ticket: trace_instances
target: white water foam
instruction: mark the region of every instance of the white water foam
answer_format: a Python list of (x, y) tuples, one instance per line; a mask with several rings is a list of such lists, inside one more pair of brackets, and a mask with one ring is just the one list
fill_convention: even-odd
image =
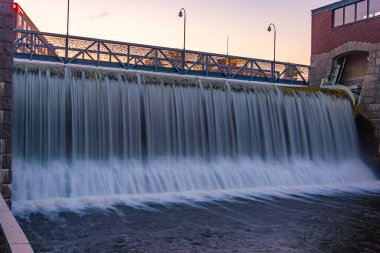
[[(24, 167), (17, 165), (18, 168), (22, 168), (22, 173), (14, 180), (15, 190), (15, 198), (13, 211), (17, 214), (39, 212), (51, 212), (66, 211), (79, 212), (88, 208), (97, 208), (106, 209), (118, 204), (141, 208), (148, 208), (147, 203), (169, 204), (174, 203), (190, 204), (222, 200), (229, 201), (237, 197), (246, 198), (272, 196), (287, 198), (294, 195), (311, 194), (333, 194), (340, 191), (361, 191), (379, 189), (380, 183), (374, 180), (374, 176), (370, 169), (359, 160), (351, 160), (335, 164), (323, 162), (302, 161), (274, 162), (270, 163), (247, 158), (236, 160), (219, 159), (218, 161), (207, 162), (201, 159), (195, 160), (171, 160), (164, 159), (148, 162), (144, 164), (139, 161), (135, 161), (128, 164), (116, 162), (110, 163), (78, 162), (70, 165), (59, 163), (49, 164), (45, 167), (29, 164)], [(26, 184), (30, 191), (16, 191)], [(32, 181), (34, 186), (28, 186)]]
[(61, 212), (86, 213), (88, 211), (93, 209), (104, 210), (115, 210), (116, 207), (121, 205), (138, 209), (155, 211), (155, 205), (160, 205), (169, 206), (175, 204), (188, 205), (202, 208), (202, 204), (242, 201), (253, 201), (260, 202), (272, 201), (276, 198), (287, 199), (294, 199), (303, 201), (314, 200), (323, 196), (359, 195), (374, 195), (379, 196), (380, 192), (380, 181), (368, 181), (364, 182), (347, 184), (347, 183), (336, 184), (297, 186), (269, 187), (261, 187), (252, 189), (237, 189), (221, 190), (203, 191), (173, 192), (146, 194), (117, 195), (69, 198), (59, 198), (46, 200), (18, 201), (13, 202), (12, 212), (19, 217), (27, 217), (34, 213), (40, 213), (45, 215), (54, 219), (55, 215)]
[[(127, 194), (142, 194), (172, 192), (181, 192), (203, 190), (217, 190), (240, 189), (268, 187), (294, 186), (337, 183), (353, 183), (371, 180), (375, 177), (370, 170), (364, 164), (357, 160), (351, 160), (337, 163), (299, 160), (291, 161), (267, 161), (245, 158), (247, 159), (221, 159), (210, 161), (205, 161), (201, 159), (170, 159), (150, 160), (143, 163), (139, 161), (119, 162), (115, 161), (111, 162), (77, 161), (70, 164), (57, 162), (44, 165), (30, 163), (21, 165), (16, 162), (15, 166), (19, 171), (13, 182), (15, 200), (32, 200), (58, 198), (62, 197), (67, 198), (86, 196), (93, 196)], [(23, 190), (26, 185), (28, 191)]]

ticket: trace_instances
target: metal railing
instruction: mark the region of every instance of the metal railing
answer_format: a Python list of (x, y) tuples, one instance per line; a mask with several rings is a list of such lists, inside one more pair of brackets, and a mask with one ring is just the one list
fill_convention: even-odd
[(197, 75), (211, 77), (219, 77), (224, 78), (292, 84), (308, 85), (309, 81), (309, 66), (297, 64), (281, 62), (276, 62), (265, 60), (186, 50), (145, 45), (73, 36), (68, 37), (65, 35), (23, 30), (14, 30), (16, 38), (14, 44), (14, 57), (33, 60), (55, 61), (63, 63), (79, 64), (108, 67), (175, 73), (186, 75)]

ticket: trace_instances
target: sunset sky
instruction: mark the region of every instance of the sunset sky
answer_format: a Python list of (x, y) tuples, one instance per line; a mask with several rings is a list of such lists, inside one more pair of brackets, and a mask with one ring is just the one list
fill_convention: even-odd
[[(183, 18), (178, 17), (179, 10), (184, 7), (187, 13), (187, 49), (217, 53), (226, 53), (226, 42), (227, 34), (230, 38), (230, 55), (269, 59), (273, 59), (273, 33), (267, 32), (267, 27), (271, 22), (275, 23), (277, 30), (277, 60), (309, 64), (310, 52), (311, 14), (309, 10), (338, 1), (335, 0), (195, 0), (70, 0), (70, 34), (81, 36), (153, 45), (179, 48), (183, 48)], [(41, 31), (60, 33), (66, 33), (66, 16), (67, 0), (16, 0)]]

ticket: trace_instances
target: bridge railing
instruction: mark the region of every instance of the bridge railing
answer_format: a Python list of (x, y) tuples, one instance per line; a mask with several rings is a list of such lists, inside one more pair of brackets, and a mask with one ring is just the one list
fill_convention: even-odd
[(14, 54), (16, 58), (21, 58), (33, 60), (38, 60), (55, 61), (65, 63), (88, 65), (163, 72), (170, 72), (187, 75), (196, 75), (234, 79), (251, 80), (295, 84), (308, 85), (309, 67), (310, 66), (290, 63), (280, 62), (218, 54), (153, 46), (73, 36), (32, 31), (22, 30), (15, 30), (16, 38), (14, 44)]

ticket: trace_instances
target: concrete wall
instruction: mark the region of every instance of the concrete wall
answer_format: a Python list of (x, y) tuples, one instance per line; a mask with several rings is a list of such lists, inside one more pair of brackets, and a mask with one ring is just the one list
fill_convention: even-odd
[(333, 10), (328, 11), (312, 15), (312, 49), (311, 55), (317, 55), (331, 51), (340, 46), (350, 41), (364, 42), (371, 43), (371, 44), (380, 42), (380, 16), (337, 27), (333, 28)]
[(11, 187), (12, 178), (11, 161), (11, 139), (12, 117), (12, 83), (13, 61), (13, 19), (13, 15), (12, 6), (13, 0), (0, 0), (0, 182), (1, 192), (8, 205), (10, 206), (12, 194)]

